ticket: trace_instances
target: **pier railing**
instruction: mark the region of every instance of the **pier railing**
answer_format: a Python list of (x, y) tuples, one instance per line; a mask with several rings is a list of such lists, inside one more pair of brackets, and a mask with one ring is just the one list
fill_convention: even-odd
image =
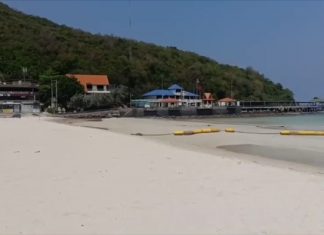
[(320, 105), (314, 102), (304, 102), (296, 101), (298, 102), (281, 101), (277, 102), (257, 101), (240, 101), (240, 107), (242, 112), (315, 112), (323, 110), (323, 106)]
[(240, 106), (244, 108), (245, 107), (314, 107), (318, 105), (314, 102), (305, 102), (297, 101), (299, 102), (281, 101), (240, 101)]

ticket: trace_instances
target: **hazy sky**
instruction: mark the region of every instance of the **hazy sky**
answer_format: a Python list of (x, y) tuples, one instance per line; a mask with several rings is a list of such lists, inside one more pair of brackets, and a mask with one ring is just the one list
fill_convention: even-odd
[[(174, 46), (184, 50), (196, 52), (214, 59), (222, 63), (244, 67), (251, 66), (256, 69), (275, 82), (279, 82), (293, 90), (298, 100), (308, 100), (315, 96), (324, 96), (324, 1), (245, 1), (241, 0), (233, 1), (173, 1), (169, 0), (159, 1), (138, 1), (134, 0), (118, 1), (72, 0), (68, 1), (60, 0), (23, 0), (19, 1), (9, 0), (4, 0), (5, 3), (14, 8), (30, 14), (45, 17), (58, 23), (96, 33), (111, 34), (166, 46)], [(131, 28), (128, 22), (131, 18)]]

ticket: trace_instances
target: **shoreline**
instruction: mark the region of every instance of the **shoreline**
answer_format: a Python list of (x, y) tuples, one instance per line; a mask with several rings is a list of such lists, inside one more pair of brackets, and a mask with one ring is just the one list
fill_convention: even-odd
[(88, 111), (73, 113), (67, 113), (56, 115), (57, 117), (72, 118), (80, 119), (95, 118), (109, 118), (113, 117), (134, 118), (151, 118), (184, 119), (188, 119), (221, 118), (245, 118), (254, 117), (291, 116), (307, 115), (318, 114), (323, 113), (324, 111), (295, 112), (242, 112), (235, 114), (226, 113), (199, 115), (198, 114), (192, 115), (171, 115), (167, 114), (163, 115), (147, 115), (149, 116), (141, 115), (130, 115), (129, 113), (134, 111), (134, 109), (128, 108), (127, 109), (123, 108), (115, 108), (117, 109), (102, 110), (92, 111)]
[[(76, 120), (74, 119), (60, 120), (58, 121), (70, 125), (101, 129), (105, 131), (127, 135), (137, 135), (138, 138), (144, 138), (151, 141), (187, 150), (191, 150), (200, 153), (206, 153), (215, 156), (221, 155), (225, 157), (230, 158), (245, 160), (250, 162), (283, 168), (293, 169), (299, 171), (320, 174), (324, 173), (324, 161), (322, 158), (324, 151), (321, 147), (321, 139), (324, 137), (287, 137), (279, 135), (280, 130), (286, 128), (283, 126), (257, 126), (250, 124), (241, 124), (209, 123), (208, 119), (198, 120), (187, 120), (156, 118), (117, 118), (115, 119), (105, 119), (93, 121)], [(185, 130), (205, 128), (210, 127), (224, 129), (229, 127), (233, 127), (238, 131), (243, 133), (224, 133), (202, 134), (191, 136), (173, 136), (174, 130)], [(312, 141), (316, 143), (317, 148), (314, 148)], [(294, 157), (299, 155), (303, 157)]]

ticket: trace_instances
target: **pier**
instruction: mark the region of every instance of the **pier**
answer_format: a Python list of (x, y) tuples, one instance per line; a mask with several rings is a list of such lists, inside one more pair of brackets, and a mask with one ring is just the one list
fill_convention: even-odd
[(270, 102), (264, 101), (260, 102), (252, 101), (241, 101), (236, 104), (238, 105), (224, 106), (220, 106), (206, 107), (202, 106), (198, 107), (174, 107), (164, 108), (160, 107), (150, 108), (133, 108), (131, 113), (129, 111), (129, 116), (141, 117), (142, 116), (161, 116), (159, 117), (168, 116), (215, 116), (248, 114), (275, 113), (310, 113), (322, 111), (324, 106), (322, 106), (313, 102)]
[(283, 102), (285, 101), (279, 102), (272, 102), (262, 101), (258, 102), (254, 101), (240, 101), (240, 106), (241, 112), (279, 112), (317, 112), (323, 110), (323, 106), (320, 105), (314, 102)]
[(186, 106), (178, 107), (170, 107), (138, 108), (134, 107), (130, 108), (111, 110), (102, 110), (86, 112), (72, 113), (64, 114), (64, 117), (75, 118), (98, 118), (121, 117), (145, 117), (147, 116), (156, 117), (197, 116), (219, 116), (244, 115), (264, 114), (265, 115), (291, 113), (312, 113), (322, 111), (324, 106), (311, 102), (271, 102), (239, 101), (239, 105), (227, 106), (223, 106), (203, 107), (205, 106), (197, 107), (190, 107)]

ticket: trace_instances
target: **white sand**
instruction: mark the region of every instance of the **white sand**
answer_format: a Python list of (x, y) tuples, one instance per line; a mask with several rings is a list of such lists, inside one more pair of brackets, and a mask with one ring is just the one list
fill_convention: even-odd
[(251, 162), (181, 149), (136, 136), (129, 136), (102, 130), (70, 126), (48, 122), (37, 118), (24, 118), (20, 119), (0, 119), (0, 141), (1, 145), (0, 168), (0, 234), (183, 234), (324, 234), (324, 210), (322, 201), (324, 197), (324, 176), (257, 164)]

